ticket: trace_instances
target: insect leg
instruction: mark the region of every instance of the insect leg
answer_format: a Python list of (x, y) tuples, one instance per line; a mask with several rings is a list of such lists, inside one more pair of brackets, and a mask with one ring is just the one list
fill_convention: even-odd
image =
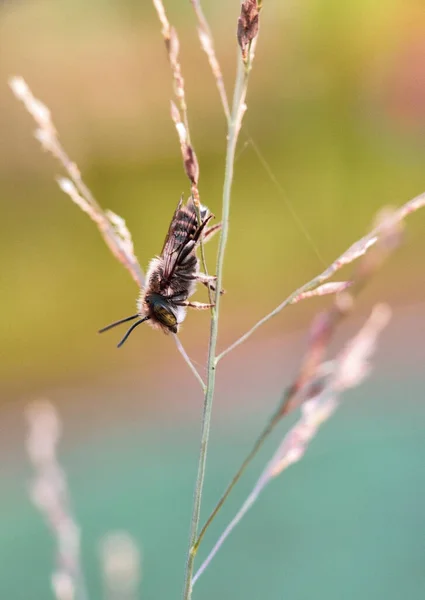
[(181, 302), (176, 302), (175, 304), (179, 306), (183, 306), (193, 308), (199, 310), (205, 310), (211, 308), (215, 306), (215, 304), (197, 302), (183, 301)]
[(193, 250), (196, 244), (195, 240), (190, 240), (192, 241), (187, 242), (184, 247), (180, 249), (178, 257), (178, 261), (180, 265), (184, 260)]
[(197, 242), (202, 234), (209, 221), (213, 218), (213, 214), (209, 214), (199, 226), (194, 235), (193, 238), (194, 241)]
[[(216, 287), (214, 283), (216, 281), (217, 277), (215, 276), (207, 275), (203, 273), (198, 273), (195, 279), (204, 285), (208, 288), (209, 287), (212, 291), (216, 292)], [(220, 294), (224, 294), (225, 290), (222, 289), (220, 293)]]
[(179, 292), (168, 297), (169, 300), (176, 304), (180, 304), (180, 303), (185, 301), (187, 298), (188, 297), (186, 292)]
[(222, 225), (221, 223), (214, 225), (205, 230), (204, 237), (203, 235), (203, 240), (205, 243), (207, 242), (221, 229)]
[(199, 272), (196, 277), (197, 280), (203, 283), (213, 282), (216, 281), (217, 277), (216, 276), (208, 275), (205, 274), (201, 272)]

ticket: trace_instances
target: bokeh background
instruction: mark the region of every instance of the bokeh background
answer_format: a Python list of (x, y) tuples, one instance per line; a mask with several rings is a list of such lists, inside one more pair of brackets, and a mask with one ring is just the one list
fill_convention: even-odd
[[(31, 471), (25, 455), (25, 406), (34, 399), (48, 398), (58, 407), (65, 427), (60, 457), (67, 471), (75, 510), (83, 531), (83, 557), (91, 598), (101, 598), (98, 542), (109, 529), (128, 529), (143, 549), (142, 599), (178, 598), (181, 591), (198, 449), (202, 398), (196, 383), (170, 340), (149, 328), (139, 329), (119, 352), (114, 348), (121, 331), (96, 336), (97, 328), (133, 312), (138, 289), (106, 249), (93, 224), (59, 191), (53, 177), (62, 171), (52, 158), (42, 153), (33, 137), (34, 124), (9, 91), (7, 78), (19, 73), (51, 109), (64, 146), (78, 164), (98, 201), (126, 219), (142, 266), (159, 251), (177, 200), (188, 189), (169, 112), (171, 78), (156, 16), (148, 0), (3, 0), (0, 4), (0, 295), (0, 598), (15, 600), (51, 598), (49, 579), (54, 564), (54, 542), (27, 495)], [(422, 0), (361, 0), (353, 4), (332, 0), (264, 1), (261, 35), (248, 96), (248, 109), (237, 156), (220, 336), (222, 348), (365, 233), (382, 205), (399, 205), (425, 189), (425, 13)], [(425, 592), (425, 435), (425, 339), (424, 214), (409, 218), (405, 243), (362, 295), (355, 315), (341, 328), (335, 349), (361, 324), (375, 301), (389, 301), (395, 316), (382, 341), (372, 376), (365, 385), (349, 394), (342, 409), (314, 442), (305, 460), (273, 483), (227, 543), (196, 588), (196, 598), (293, 599), (423, 599)], [(203, 510), (207, 514), (274, 407), (299, 362), (312, 316), (329, 302), (323, 298), (288, 308), (220, 365)], [(225, 124), (212, 76), (198, 41), (190, 1), (176, 0), (165, 4), (179, 34), (193, 141), (200, 161), (202, 201), (219, 217), (225, 148)], [(235, 28), (240, 5), (237, 0), (204, 0), (229, 94), (235, 72)], [(239, 506), (288, 425), (283, 424), (240, 485), (205, 540), (203, 556)], [(192, 359), (203, 370), (209, 325), (207, 313), (191, 313), (180, 335)], [(206, 251), (213, 272), (216, 241)]]

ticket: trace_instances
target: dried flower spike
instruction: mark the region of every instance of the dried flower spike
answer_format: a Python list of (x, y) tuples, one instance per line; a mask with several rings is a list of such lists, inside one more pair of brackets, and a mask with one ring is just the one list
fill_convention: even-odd
[[(179, 138), (185, 171), (193, 187), (197, 190), (197, 186), (199, 178), (199, 166), (195, 152), (192, 146), (188, 140), (188, 134), (187, 129), (181, 118), (180, 113), (174, 102), (171, 102), (171, 116), (176, 128)], [(197, 200), (198, 193), (194, 194), (194, 195)]]
[(56, 540), (57, 547), (56, 554), (56, 565), (51, 577), (51, 582), (55, 600), (83, 600), (87, 598), (80, 562), (80, 529), (72, 512), (65, 472), (57, 460), (57, 447), (61, 434), (61, 424), (59, 416), (54, 406), (47, 401), (40, 401), (32, 404), (28, 407), (27, 414), (29, 429), (26, 442), (27, 451), (36, 473), (30, 485), (31, 500), (42, 514), (49, 525)]
[(242, 51), (242, 58), (246, 63), (248, 56), (248, 52), (249, 46), (258, 33), (259, 23), (259, 5), (257, 0), (245, 0), (241, 6), (241, 13), (238, 20), (237, 39)]

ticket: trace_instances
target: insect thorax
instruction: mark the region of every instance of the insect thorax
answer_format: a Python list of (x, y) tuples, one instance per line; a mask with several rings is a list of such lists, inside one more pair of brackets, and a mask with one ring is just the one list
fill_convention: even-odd
[(146, 280), (145, 295), (155, 293), (170, 299), (177, 295), (181, 300), (185, 300), (194, 293), (196, 286), (196, 277), (199, 271), (199, 262), (194, 252), (187, 256), (183, 262), (176, 267), (171, 277), (167, 280), (164, 279), (164, 259), (161, 257), (155, 257), (151, 262), (148, 269)]

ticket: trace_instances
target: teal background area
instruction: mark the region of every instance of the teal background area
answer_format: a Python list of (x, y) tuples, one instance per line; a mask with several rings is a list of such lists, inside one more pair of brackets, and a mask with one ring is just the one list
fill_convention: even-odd
[[(324, 426), (303, 460), (271, 482), (196, 585), (196, 597), (206, 600), (233, 598), (280, 600), (286, 598), (353, 599), (363, 597), (377, 600), (422, 599), (425, 592), (424, 554), (425, 440), (425, 408), (422, 401), (424, 379), (412, 376), (407, 381), (391, 380), (379, 374), (360, 389), (351, 392), (335, 417)], [(83, 532), (83, 561), (92, 600), (102, 598), (97, 547), (100, 538), (110, 529), (126, 529), (141, 543), (143, 555), (142, 599), (180, 598), (198, 445), (198, 423), (145, 422), (142, 414), (139, 422), (121, 422), (91, 433), (89, 438), (75, 430), (69, 415), (60, 455), (69, 479), (75, 511)], [(37, 599), (51, 598), (48, 577), (52, 569), (54, 549), (50, 534), (25, 493), (30, 473), (21, 456), (2, 478), (0, 505), (0, 597), (16, 600)], [(203, 514), (205, 518), (260, 428), (259, 415), (244, 416), (234, 410), (224, 419), (216, 419), (208, 465)], [(205, 539), (199, 555), (201, 559), (242, 502), (289, 423), (282, 423), (230, 500)], [(12, 422), (18, 417), (8, 414)]]

